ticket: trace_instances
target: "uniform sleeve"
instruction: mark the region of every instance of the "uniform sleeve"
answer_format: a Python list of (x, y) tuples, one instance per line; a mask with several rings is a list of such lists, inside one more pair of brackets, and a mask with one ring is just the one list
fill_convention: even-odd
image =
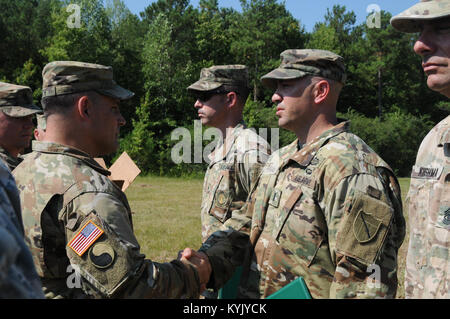
[(238, 162), (239, 177), (241, 185), (242, 185), (248, 195), (245, 204), (239, 209), (233, 210), (229, 219), (222, 225), (220, 229), (226, 231), (230, 229), (233, 229), (249, 235), (250, 233), (253, 209), (252, 200), (252, 196), (256, 189), (257, 183), (258, 185), (260, 175), (269, 157), (268, 152), (253, 150), (245, 153), (243, 157)]
[(153, 263), (140, 253), (140, 247), (133, 232), (127, 208), (118, 200), (109, 194), (98, 194), (88, 193), (77, 198), (67, 206), (63, 221), (66, 226), (67, 254), (74, 269), (81, 275), (84, 292), (95, 297), (108, 298), (196, 298), (199, 294), (199, 281), (197, 272), (190, 264), (175, 260), (169, 263)]
[(378, 177), (366, 174), (360, 174), (346, 178), (332, 191), (325, 195), (321, 203), (322, 208), (326, 215), (328, 227), (328, 235), (331, 254), (336, 266), (333, 282), (330, 289), (330, 298), (395, 298), (397, 286), (397, 256), (398, 250), (403, 240), (404, 235), (399, 238), (399, 231), (405, 227), (400, 223), (403, 217), (401, 207), (393, 203), (391, 191)]

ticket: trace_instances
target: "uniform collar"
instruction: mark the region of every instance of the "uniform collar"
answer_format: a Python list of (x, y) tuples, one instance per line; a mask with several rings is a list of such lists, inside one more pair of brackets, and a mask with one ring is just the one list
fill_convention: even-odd
[(296, 162), (300, 165), (304, 167), (310, 165), (311, 161), (315, 156), (321, 147), (326, 143), (332, 138), (344, 132), (349, 132), (350, 121), (344, 121), (323, 133), (317, 137), (309, 143), (303, 146), (303, 148), (299, 150), (298, 145), (299, 145), (298, 140), (293, 144), (297, 147), (297, 151), (288, 159)]
[(45, 142), (33, 141), (32, 144), (32, 150), (36, 152), (50, 154), (58, 154), (73, 157), (81, 161), (103, 175), (110, 176), (111, 172), (103, 168), (88, 154), (80, 150), (71, 147), (56, 143), (49, 142)]

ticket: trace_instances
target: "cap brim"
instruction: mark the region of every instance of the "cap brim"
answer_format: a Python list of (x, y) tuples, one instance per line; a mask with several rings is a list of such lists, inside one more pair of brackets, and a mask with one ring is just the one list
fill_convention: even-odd
[(122, 100), (126, 100), (131, 99), (136, 94), (118, 85), (117, 85), (110, 89), (96, 89), (97, 92), (104, 95), (117, 99)]
[(278, 68), (263, 76), (261, 79), (262, 84), (267, 87), (272, 89), (276, 89), (278, 80), (290, 80), (302, 78), (308, 75), (308, 74), (302, 71), (293, 69), (288, 69)]
[(223, 84), (224, 83), (217, 82), (197, 81), (197, 82), (188, 87), (187, 90), (192, 91), (197, 91), (206, 92), (220, 88)]
[(9, 116), (17, 118), (25, 117), (31, 115), (38, 114), (42, 114), (43, 110), (39, 107), (35, 105), (32, 105), (28, 106), (14, 106), (4, 107), (0, 108), (1, 111)]
[[(390, 24), (397, 30), (401, 32), (410, 33), (416, 33), (421, 31), (420, 26), (421, 28), (420, 22), (428, 21), (443, 18), (447, 16), (450, 16), (450, 12), (446, 12), (441, 9), (438, 3), (428, 2), (420, 2), (410, 8), (399, 14), (391, 18)], [(417, 14), (423, 12), (431, 12), (439, 12), (439, 14)], [(413, 12), (416, 14), (411, 14)]]

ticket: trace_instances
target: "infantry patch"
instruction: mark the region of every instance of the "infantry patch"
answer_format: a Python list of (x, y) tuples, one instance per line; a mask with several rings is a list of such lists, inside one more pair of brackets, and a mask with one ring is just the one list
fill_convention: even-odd
[(423, 179), (431, 179), (438, 180), (440, 177), (443, 171), (443, 167), (422, 167), (414, 166), (412, 172), (411, 176), (412, 178)]
[(97, 226), (91, 221), (89, 221), (77, 234), (71, 241), (68, 245), (78, 256), (82, 257), (84, 254), (95, 242), (104, 232), (104, 231)]
[(353, 229), (355, 237), (360, 243), (367, 243), (373, 240), (377, 234), (382, 224), (381, 220), (377, 219), (370, 214), (368, 214), (361, 210), (356, 218), (354, 222)]

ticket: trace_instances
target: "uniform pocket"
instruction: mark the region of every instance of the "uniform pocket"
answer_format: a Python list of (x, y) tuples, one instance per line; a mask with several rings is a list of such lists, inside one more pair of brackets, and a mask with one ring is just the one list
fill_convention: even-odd
[(233, 201), (234, 195), (232, 178), (233, 172), (228, 170), (221, 172), (219, 182), (214, 192), (214, 196), (212, 202), (211, 209), (209, 210), (209, 214), (214, 217), (222, 223), (223, 223), (231, 217), (231, 212), (230, 208)]
[(355, 192), (355, 197), (349, 211), (346, 212), (341, 221), (342, 225), (337, 235), (336, 249), (343, 254), (354, 258), (368, 265), (373, 264), (376, 260), (383, 246), (393, 218), (393, 209), (383, 201), (379, 200), (360, 192)]
[(287, 204), (291, 201), (290, 205), (284, 207), (287, 213), (284, 221), (278, 233), (277, 239), (281, 246), (287, 251), (289, 251), (294, 255), (304, 260), (308, 265), (312, 263), (325, 237), (326, 226), (321, 209), (312, 198), (302, 196), (302, 191), (296, 193), (288, 200)]

